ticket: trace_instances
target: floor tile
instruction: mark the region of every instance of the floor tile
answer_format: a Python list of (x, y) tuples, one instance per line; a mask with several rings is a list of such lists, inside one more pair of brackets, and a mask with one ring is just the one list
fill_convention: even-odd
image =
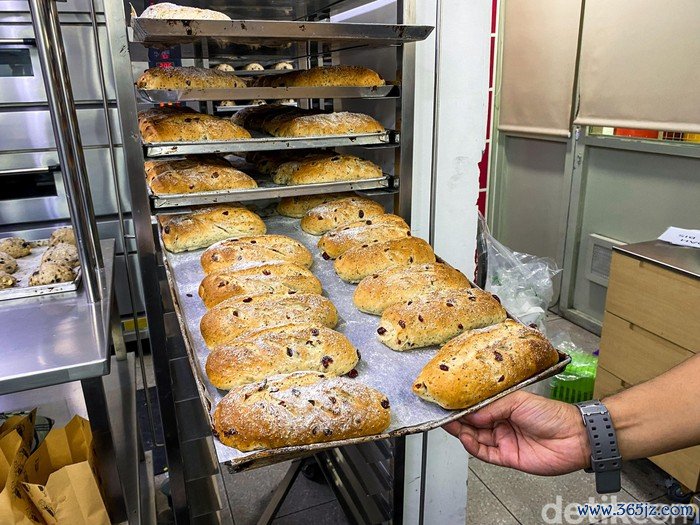
[(468, 480), (467, 503), (467, 525), (518, 525), (519, 522), (511, 515), (503, 504), (494, 496), (477, 476), (474, 472), (470, 472)]
[(301, 472), (297, 477), (284, 502), (276, 515), (280, 517), (297, 512), (304, 509), (326, 503), (335, 500), (334, 494), (331, 488), (325, 483), (320, 483), (307, 479)]
[(530, 475), (514, 470), (496, 466), (471, 458), (469, 463), (471, 469), (516, 519), (524, 525), (539, 525), (544, 522), (542, 514), (545, 505), (549, 505), (547, 511), (551, 517), (560, 509), (565, 512), (566, 506), (573, 503), (600, 502), (618, 501), (623, 502), (635, 502), (633, 496), (623, 490), (613, 498), (596, 494), (594, 476), (580, 471), (561, 476), (543, 477)]
[(350, 523), (337, 500), (333, 501), (302, 510), (298, 512), (274, 519), (272, 523), (275, 525), (304, 525), (308, 524), (319, 525), (349, 525)]
[(622, 480), (622, 487), (636, 499), (640, 501), (648, 502), (666, 494), (665, 480), (667, 476), (664, 472), (650, 461), (645, 459), (627, 461), (623, 462), (623, 467), (621, 476)]
[(226, 471), (224, 473), (224, 480), (228, 497), (236, 525), (252, 525), (257, 523), (258, 519), (265, 508), (277, 486), (284, 477), (291, 462), (283, 462), (277, 464), (248, 471), (232, 474)]

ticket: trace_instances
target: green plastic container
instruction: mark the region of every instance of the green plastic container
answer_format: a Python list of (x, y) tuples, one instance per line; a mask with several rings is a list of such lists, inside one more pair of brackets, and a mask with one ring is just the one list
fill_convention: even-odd
[(598, 358), (580, 350), (573, 350), (568, 352), (572, 360), (563, 372), (553, 377), (551, 382), (550, 398), (570, 403), (574, 403), (591, 400), (593, 396), (594, 387)]

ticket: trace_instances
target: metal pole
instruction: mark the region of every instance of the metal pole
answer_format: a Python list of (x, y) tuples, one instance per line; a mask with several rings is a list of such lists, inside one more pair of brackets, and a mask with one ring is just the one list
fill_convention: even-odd
[(99, 279), (99, 271), (103, 266), (102, 258), (80, 135), (56, 6), (52, 0), (29, 0), (32, 19), (49, 108), (51, 112), (53, 129), (61, 165), (61, 172), (66, 190), (71, 219), (76, 239), (88, 300), (93, 303), (101, 300), (101, 287)]

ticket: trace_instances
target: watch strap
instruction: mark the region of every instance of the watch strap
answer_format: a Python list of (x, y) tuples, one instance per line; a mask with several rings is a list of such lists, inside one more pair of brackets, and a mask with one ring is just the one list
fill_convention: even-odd
[(597, 400), (575, 403), (581, 413), (588, 436), (591, 448), (591, 467), (585, 471), (596, 473), (596, 489), (599, 494), (617, 492), (621, 489), (621, 480), (620, 476), (621, 466), (621, 457), (619, 451), (616, 434), (609, 412), (603, 403)]

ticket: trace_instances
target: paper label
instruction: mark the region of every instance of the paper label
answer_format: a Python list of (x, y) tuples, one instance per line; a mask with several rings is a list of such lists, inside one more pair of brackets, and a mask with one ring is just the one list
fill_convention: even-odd
[(674, 227), (669, 227), (658, 239), (671, 243), (675, 245), (686, 246), (700, 248), (700, 230), (694, 229), (685, 229)]

